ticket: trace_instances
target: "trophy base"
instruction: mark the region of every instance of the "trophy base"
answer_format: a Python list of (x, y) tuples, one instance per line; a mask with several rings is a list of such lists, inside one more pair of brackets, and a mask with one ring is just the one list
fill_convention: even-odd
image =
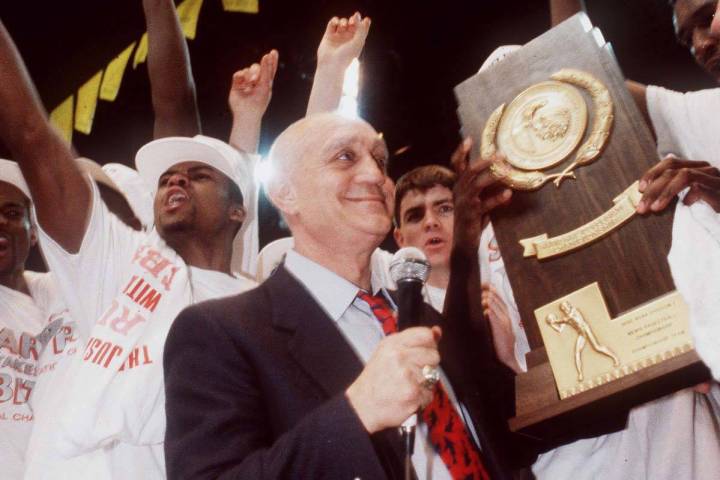
[(624, 418), (632, 407), (698, 384), (711, 379), (710, 372), (693, 349), (692, 350), (565, 399), (560, 398), (550, 364), (544, 346), (527, 353), (528, 371), (516, 376), (516, 416), (509, 420), (510, 430), (547, 441), (587, 435), (593, 425), (600, 423), (610, 424), (611, 419)]

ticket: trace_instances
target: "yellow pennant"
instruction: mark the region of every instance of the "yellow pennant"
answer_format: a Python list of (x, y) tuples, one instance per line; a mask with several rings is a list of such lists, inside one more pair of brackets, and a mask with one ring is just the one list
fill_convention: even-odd
[(101, 82), (103, 71), (99, 71), (89, 80), (78, 89), (75, 111), (75, 118), (74, 125), (76, 130), (86, 134), (91, 132), (94, 116), (96, 110), (98, 94)]
[(177, 12), (179, 20), (184, 36), (189, 39), (193, 39), (196, 37), (198, 18), (199, 20), (199, 13), (203, 3), (203, 0), (185, 0), (177, 6)]
[(259, 0), (222, 0), (224, 10), (232, 12), (239, 12), (257, 14), (259, 11)]
[(101, 84), (99, 97), (103, 100), (108, 101), (114, 101), (117, 97), (125, 70), (131, 54), (137, 42), (134, 42), (125, 49), (109, 63), (105, 71)]
[(136, 69), (138, 65), (146, 61), (147, 56), (148, 52), (148, 37), (147, 33), (144, 33), (140, 40), (134, 56), (133, 63), (133, 69)]
[(73, 114), (74, 96), (72, 95), (66, 99), (50, 113), (50, 120), (59, 130), (63, 138), (70, 144), (72, 140), (73, 120)]

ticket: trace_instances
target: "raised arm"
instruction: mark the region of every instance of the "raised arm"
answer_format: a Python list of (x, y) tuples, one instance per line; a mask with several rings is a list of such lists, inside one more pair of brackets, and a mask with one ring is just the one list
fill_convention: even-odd
[(454, 197), (455, 213), (451, 259), (451, 273), (445, 300), (443, 334), (440, 350), (441, 356), (452, 350), (462, 357), (463, 370), (467, 375), (473, 386), (465, 386), (464, 400), (474, 418), (483, 427), (477, 431), (484, 455), (490, 464), (502, 466), (504, 470), (517, 468), (531, 464), (540, 448), (535, 442), (521, 435), (511, 434), (506, 421), (514, 414), (515, 397), (514, 386), (514, 372), (498, 360), (495, 349), (491, 326), (483, 311), (478, 253), (480, 233), (488, 221), (488, 215), (491, 210), (508, 202), (511, 197), (511, 191), (496, 181), (489, 171), (490, 161), (477, 161), (469, 166), (468, 157), (472, 143), (467, 139), (453, 154), (452, 162), (458, 174), (453, 193)]
[(482, 301), (478, 251), (481, 231), (487, 223), (489, 211), (510, 200), (511, 190), (497, 187), (496, 182), (488, 170), (489, 162), (476, 162), (472, 166), (468, 165), (468, 157), (472, 144), (468, 137), (454, 152), (451, 161), (458, 175), (453, 194), (455, 207), (455, 214), (453, 238), (453, 249), (451, 255), (451, 271), (444, 308), (444, 313), (447, 319), (467, 319), (477, 332), (476, 339), (479, 343), (476, 347), (487, 360), (495, 360), (496, 356), (491, 328), (484, 312), (485, 308)]
[(278, 63), (278, 53), (275, 49), (263, 56), (260, 62), (238, 71), (233, 76), (228, 101), (233, 119), (232, 127), (228, 143), (237, 149), (250, 153), (257, 153), (260, 136), (262, 118), (271, 99), (273, 82)]
[(154, 129), (154, 139), (170, 136), (191, 136), (200, 133), (200, 121), (196, 101), (194, 81), (192, 75), (188, 50), (176, 12), (173, 0), (143, 0), (148, 36), (148, 69), (150, 80), (153, 108), (155, 116)]
[(354, 59), (358, 57), (362, 51), (370, 28), (371, 21), (369, 17), (363, 18), (356, 12), (350, 19), (333, 17), (328, 23), (324, 34), (317, 51), (317, 65), (310, 96), (306, 115), (324, 112), (331, 112), (338, 108), (341, 96), (345, 71)]
[(550, 0), (550, 4), (551, 26), (553, 27), (574, 15), (585, 10), (584, 0)]
[(80, 172), (69, 145), (65, 143), (50, 124), (23, 62), (5, 26), (0, 22), (0, 128), (0, 137), (10, 151), (14, 160), (19, 164), (33, 197), (38, 220), (42, 228), (64, 248), (72, 252), (77, 251), (83, 237), (90, 204), (90, 188)]

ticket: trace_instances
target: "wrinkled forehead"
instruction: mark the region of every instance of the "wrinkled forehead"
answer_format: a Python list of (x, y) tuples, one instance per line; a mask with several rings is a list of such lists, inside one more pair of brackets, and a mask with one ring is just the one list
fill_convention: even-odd
[(381, 153), (387, 157), (387, 148), (384, 140), (380, 134), (368, 123), (358, 119), (347, 119), (340, 117), (334, 116), (321, 118), (314, 122), (309, 124), (305, 131), (305, 141), (306, 145), (305, 152), (310, 157), (317, 155), (321, 157), (332, 153), (345, 147), (355, 146), (361, 148), (365, 148), (374, 153)]
[(17, 187), (11, 183), (0, 180), (0, 205), (12, 204), (21, 205), (28, 208), (32, 205), (31, 200)]

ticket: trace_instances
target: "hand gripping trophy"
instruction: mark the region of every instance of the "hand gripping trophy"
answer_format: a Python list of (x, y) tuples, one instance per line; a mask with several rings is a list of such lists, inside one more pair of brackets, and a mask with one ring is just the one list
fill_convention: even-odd
[(565, 325), (569, 325), (578, 332), (578, 336), (575, 346), (575, 363), (578, 374), (578, 381), (583, 382), (583, 368), (581, 354), (588, 340), (595, 351), (612, 359), (614, 367), (618, 367), (620, 362), (616, 355), (607, 347), (601, 345), (591, 328), (580, 311), (576, 308), (568, 301), (563, 301), (559, 307), (564, 315), (560, 318), (556, 315), (552, 313), (548, 314), (545, 319), (549, 326), (559, 333), (564, 329)]

